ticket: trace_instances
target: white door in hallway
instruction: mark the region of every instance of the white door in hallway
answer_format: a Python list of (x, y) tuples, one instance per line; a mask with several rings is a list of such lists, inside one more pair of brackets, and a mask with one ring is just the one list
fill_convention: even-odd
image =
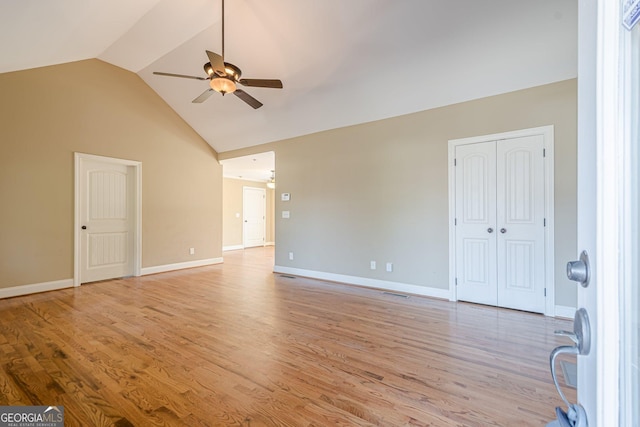
[(543, 153), (544, 138), (541, 134), (455, 146), (455, 252), (457, 296), (460, 300), (543, 313), (545, 312), (545, 186)]
[(266, 192), (264, 188), (247, 187), (243, 187), (243, 245), (245, 248), (250, 247), (263, 246), (265, 243), (265, 224), (266, 202)]
[(134, 213), (133, 168), (126, 165), (93, 159), (81, 159), (80, 170), (79, 204), (80, 244), (80, 283), (130, 276), (134, 274)]

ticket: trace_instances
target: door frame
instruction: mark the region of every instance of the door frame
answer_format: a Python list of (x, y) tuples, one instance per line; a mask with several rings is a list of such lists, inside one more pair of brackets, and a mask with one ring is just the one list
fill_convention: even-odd
[(448, 142), (448, 187), (449, 209), (449, 281), (450, 301), (457, 301), (457, 292), (455, 280), (456, 274), (455, 215), (455, 151), (457, 146), (478, 143), (523, 137), (541, 135), (544, 141), (543, 146), (545, 151), (544, 174), (545, 186), (544, 209), (546, 221), (544, 246), (545, 250), (545, 282), (546, 294), (544, 315), (549, 316), (555, 316), (555, 269), (554, 264), (555, 260), (554, 247), (554, 125), (548, 125), (539, 127), (486, 135), (450, 140)]
[(81, 285), (81, 276), (80, 272), (81, 266), (81, 243), (82, 233), (80, 232), (81, 222), (80, 202), (81, 192), (81, 167), (82, 163), (88, 160), (127, 166), (131, 167), (133, 171), (132, 175), (134, 180), (133, 187), (133, 216), (132, 221), (134, 245), (133, 252), (130, 256), (132, 263), (134, 276), (141, 276), (142, 238), (141, 226), (142, 224), (142, 162), (102, 156), (75, 152), (74, 155), (74, 267), (73, 284), (75, 288)]
[(243, 186), (243, 215), (242, 244), (243, 248), (247, 248), (246, 241), (246, 224), (247, 224), (245, 220), (246, 216), (246, 208), (245, 197), (247, 190), (257, 190), (262, 192), (263, 198), (263, 242), (262, 247), (266, 246), (266, 189), (264, 188), (248, 186)]

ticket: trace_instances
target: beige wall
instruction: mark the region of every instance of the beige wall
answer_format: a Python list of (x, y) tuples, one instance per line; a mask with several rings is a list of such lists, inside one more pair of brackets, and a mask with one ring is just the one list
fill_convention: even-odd
[[(247, 187), (262, 188), (266, 190), (266, 226), (265, 243), (273, 243), (275, 239), (274, 204), (274, 190), (267, 188), (265, 183), (232, 178), (223, 178), (223, 247), (235, 247), (243, 245), (243, 187)], [(239, 217), (235, 216), (239, 213)]]
[[(448, 140), (510, 131), (548, 125), (555, 125), (555, 253), (556, 305), (576, 306), (575, 285), (565, 278), (565, 261), (576, 258), (576, 144), (577, 92), (576, 79), (557, 83), (370, 123), (332, 130), (233, 152), (220, 153), (220, 159), (273, 150), (276, 154), (278, 185), (276, 197), (276, 265), (444, 289), (448, 287), (448, 201), (447, 156)], [(388, 273), (382, 268), (369, 270), (369, 260), (394, 263), (394, 272)], [(291, 201), (285, 203), (278, 200), (281, 192), (291, 192)], [(292, 211), (290, 220), (282, 219), (277, 213), (284, 209)], [(294, 252), (294, 261), (288, 259), (288, 252)]]
[[(221, 198), (222, 179), (216, 153), (136, 75), (98, 60), (88, 60), (79, 62), (0, 75), (0, 194), (2, 206), (0, 210), (0, 288), (68, 279), (73, 277), (74, 152), (79, 152), (142, 161), (143, 268), (220, 257), (222, 244)], [(193, 257), (187, 252), (191, 246), (197, 250)]]
[(265, 239), (268, 244), (275, 244), (275, 237), (276, 239), (275, 230), (275, 189), (271, 189), (267, 188), (266, 197), (266, 207), (267, 211), (266, 220), (266, 235)]

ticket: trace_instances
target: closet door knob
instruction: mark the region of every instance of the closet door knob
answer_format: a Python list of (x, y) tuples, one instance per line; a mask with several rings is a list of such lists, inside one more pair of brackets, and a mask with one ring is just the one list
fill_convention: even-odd
[(505, 228), (501, 228), (500, 231), (502, 234), (506, 233), (507, 230)]
[(492, 233), (494, 231), (493, 228), (488, 228), (487, 231), (488, 233)]

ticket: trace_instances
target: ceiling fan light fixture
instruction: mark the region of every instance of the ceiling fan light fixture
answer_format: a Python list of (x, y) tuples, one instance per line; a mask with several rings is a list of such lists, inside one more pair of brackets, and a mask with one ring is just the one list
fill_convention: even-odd
[(218, 77), (210, 79), (210, 87), (214, 90), (222, 94), (233, 93), (236, 89), (236, 85), (234, 81), (229, 78), (225, 77)]
[(205, 90), (201, 95), (192, 100), (192, 103), (200, 104), (209, 98), (214, 91), (222, 94), (233, 93), (241, 100), (250, 106), (255, 109), (262, 107), (262, 103), (243, 90), (238, 89), (237, 85), (240, 84), (244, 86), (282, 89), (283, 87), (281, 80), (271, 79), (241, 79), (241, 69), (231, 63), (224, 62), (225, 50), (225, 25), (224, 0), (221, 0), (222, 8), (222, 51), (220, 55), (205, 49), (209, 62), (205, 63), (203, 67), (207, 77), (201, 77), (171, 73), (157, 72), (153, 72), (153, 74), (174, 77), (193, 79), (204, 81), (209, 80), (210, 89)]
[(226, 76), (237, 83), (240, 79), (241, 75), (241, 71), (238, 67), (233, 64), (225, 62), (224, 65), (224, 71)]

